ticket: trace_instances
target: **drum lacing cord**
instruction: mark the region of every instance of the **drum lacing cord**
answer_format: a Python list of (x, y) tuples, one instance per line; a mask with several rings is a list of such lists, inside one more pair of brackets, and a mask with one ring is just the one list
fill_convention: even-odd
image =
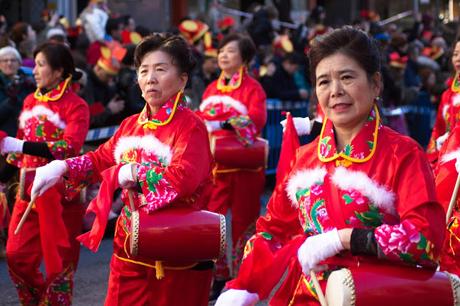
[(238, 168), (224, 169), (218, 169), (218, 167), (217, 165), (213, 168), (212, 173), (214, 180), (214, 184), (215, 182), (215, 178), (217, 174), (221, 174), (238, 172), (242, 171), (251, 172), (258, 172), (265, 169), (263, 168), (265, 167), (259, 167), (255, 169)]
[(160, 261), (155, 261), (154, 265), (139, 261), (137, 261), (130, 259), (122, 257), (116, 254), (113, 255), (120, 260), (127, 262), (141, 265), (147, 267), (152, 268), (156, 270), (156, 278), (159, 280), (163, 278), (164, 278), (164, 270), (187, 270), (192, 268), (196, 266), (198, 263), (194, 263), (186, 266), (175, 267), (169, 266), (164, 266), (162, 262)]

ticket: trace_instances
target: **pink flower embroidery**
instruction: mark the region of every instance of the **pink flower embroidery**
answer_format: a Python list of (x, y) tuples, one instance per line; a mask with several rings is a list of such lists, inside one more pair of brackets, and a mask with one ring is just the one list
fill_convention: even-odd
[(310, 190), (311, 194), (318, 196), (319, 195), (322, 193), (323, 189), (322, 185), (315, 184), (311, 186)]
[(417, 230), (414, 225), (407, 221), (403, 221), (401, 224), (390, 226), (392, 225), (385, 224), (379, 227), (375, 231), (375, 236), (377, 241), (386, 255), (392, 254), (396, 255), (399, 253), (408, 253), (412, 246), (416, 246), (420, 239), (420, 234)]

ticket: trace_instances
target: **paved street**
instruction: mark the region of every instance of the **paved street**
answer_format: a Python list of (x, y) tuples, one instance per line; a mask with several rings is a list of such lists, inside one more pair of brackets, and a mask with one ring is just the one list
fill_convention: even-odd
[[(79, 306), (94, 306), (103, 304), (107, 286), (107, 282), (109, 270), (109, 263), (112, 250), (112, 239), (105, 239), (101, 244), (98, 254), (94, 254), (87, 249), (82, 247), (81, 250), (80, 264), (77, 270), (75, 281), (74, 305)], [(18, 305), (18, 301), (15, 289), (9, 278), (5, 261), (0, 261), (0, 306), (14, 305)]]
[[(99, 251), (95, 254), (91, 252), (86, 248), (81, 248), (79, 265), (75, 279), (75, 288), (73, 305), (78, 306), (90, 306), (103, 305), (104, 298), (106, 293), (109, 270), (109, 264), (112, 251), (112, 239), (104, 239), (100, 246)], [(0, 306), (18, 305), (18, 301), (16, 293), (7, 271), (6, 263), (3, 259), (0, 263)], [(270, 188), (267, 188), (262, 197), (261, 214), (265, 214), (265, 207), (270, 195)], [(228, 215), (227, 222), (228, 228), (227, 233), (231, 232), (230, 220)], [(257, 305), (266, 305), (264, 302)]]

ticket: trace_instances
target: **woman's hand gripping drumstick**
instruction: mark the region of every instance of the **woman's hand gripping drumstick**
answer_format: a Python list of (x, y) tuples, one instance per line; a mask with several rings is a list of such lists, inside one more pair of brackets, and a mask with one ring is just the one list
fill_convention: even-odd
[(67, 170), (67, 165), (65, 161), (59, 160), (55, 160), (42, 167), (37, 168), (34, 180), (31, 191), (31, 200), (28, 205), (19, 223), (14, 232), (15, 236), (19, 232), (31, 210), (37, 197), (40, 196), (57, 183), (62, 177)]
[(33, 197), (32, 197), (26, 209), (17, 226), (14, 232), (14, 235), (17, 235), (22, 227), (33, 206), (35, 202), (36, 196), (35, 196)]

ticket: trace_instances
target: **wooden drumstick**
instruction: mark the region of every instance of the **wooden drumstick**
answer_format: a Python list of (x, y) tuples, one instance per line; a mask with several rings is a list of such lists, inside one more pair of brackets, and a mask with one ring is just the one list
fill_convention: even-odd
[(327, 302), (325, 298), (324, 292), (323, 292), (315, 273), (312, 269), (310, 272), (310, 276), (314, 286), (316, 292), (318, 296), (319, 301), (321, 306), (327, 306)]
[(26, 209), (17, 226), (14, 232), (14, 235), (17, 235), (22, 227), (26, 219), (32, 208), (36, 198), (36, 196), (32, 197)]
[(454, 207), (455, 206), (458, 193), (460, 186), (460, 173), (458, 173), (454, 189), (450, 200), (446, 216), (446, 223), (448, 223), (453, 211)]
[(131, 212), (134, 212), (135, 210), (133, 195), (131, 190), (129, 188), (128, 190), (128, 196)]

